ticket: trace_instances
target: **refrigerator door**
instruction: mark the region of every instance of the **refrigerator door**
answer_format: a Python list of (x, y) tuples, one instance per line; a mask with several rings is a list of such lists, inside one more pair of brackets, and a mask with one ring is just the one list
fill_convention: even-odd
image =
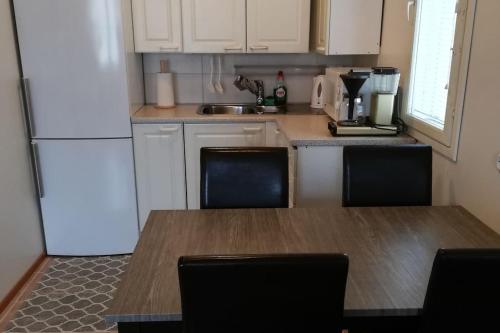
[(37, 138), (112, 138), (131, 137), (124, 44), (121, 17), (121, 0), (14, 0), (15, 15), (18, 32), (23, 76), (29, 80), (32, 130), (31, 136)]
[(42, 216), (48, 255), (107, 255), (129, 253), (133, 252), (139, 233), (134, 176), (132, 139), (102, 139), (100, 140), (36, 140), (32, 142), (37, 169), (37, 178), (40, 191)]

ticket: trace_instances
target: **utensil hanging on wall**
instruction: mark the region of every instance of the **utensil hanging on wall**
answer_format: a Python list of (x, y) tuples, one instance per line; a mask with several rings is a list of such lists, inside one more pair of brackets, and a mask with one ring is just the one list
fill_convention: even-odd
[(224, 93), (224, 89), (221, 81), (222, 69), (222, 56), (220, 55), (218, 55), (218, 78), (216, 83), (215, 84), (215, 89), (216, 89), (218, 93), (222, 94)]
[(216, 91), (214, 84), (214, 56), (211, 56), (210, 59), (210, 79), (208, 83), (207, 84), (207, 88), (209, 92), (213, 93), (217, 92)]

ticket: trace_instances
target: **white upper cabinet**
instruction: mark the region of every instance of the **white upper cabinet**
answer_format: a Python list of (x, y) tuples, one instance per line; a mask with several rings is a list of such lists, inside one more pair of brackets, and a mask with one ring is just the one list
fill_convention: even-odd
[(330, 4), (330, 0), (312, 0), (311, 8), (313, 17), (312, 16), (311, 29), (311, 40), (312, 50), (322, 54), (326, 54), (327, 50), (329, 35), (329, 29), (330, 17), (329, 12)]
[(133, 0), (133, 8), (135, 43), (135, 52), (233, 53), (307, 53), (309, 48), (311, 0)]
[(190, 53), (244, 53), (246, 50), (246, 0), (182, 0), (183, 38), (184, 36), (184, 51)]
[(307, 53), (309, 49), (310, 5), (310, 0), (247, 0), (247, 53)]
[(380, 43), (383, 8), (383, 0), (312, 0), (313, 15), (312, 30), (312, 49), (319, 53), (329, 55), (375, 54), (379, 54), (380, 50)]
[(181, 0), (133, 0), (133, 12), (135, 48), (136, 52), (182, 52), (182, 32), (181, 9)]

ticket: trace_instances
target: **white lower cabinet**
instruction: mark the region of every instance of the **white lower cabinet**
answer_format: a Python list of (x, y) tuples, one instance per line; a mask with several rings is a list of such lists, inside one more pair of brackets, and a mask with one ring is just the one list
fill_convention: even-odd
[(343, 167), (343, 146), (305, 146), (297, 148), (296, 179), (295, 202), (295, 207), (316, 207), (320, 206), (339, 207), (342, 205), (342, 189)]
[(224, 147), (247, 146), (266, 146), (266, 123), (230, 123), (228, 124), (185, 124), (185, 147), (186, 169), (187, 199), (187, 205), (188, 209), (200, 209), (200, 149), (203, 147)]
[(290, 207), (294, 206), (296, 182), (296, 169), (297, 149), (291, 146), (286, 137), (280, 130), (275, 122), (259, 123), (173, 124), (134, 124), (133, 129), (139, 215), (141, 230), (144, 226), (151, 210), (194, 209), (200, 209), (200, 148), (205, 147), (289, 147), (289, 187)]
[(273, 147), (288, 147), (289, 145), (288, 141), (285, 136), (279, 128), (276, 122), (267, 122), (266, 125), (266, 146)]
[(137, 188), (140, 226), (142, 230), (151, 210), (186, 209), (186, 191), (184, 145), (183, 124), (133, 124), (133, 129)]

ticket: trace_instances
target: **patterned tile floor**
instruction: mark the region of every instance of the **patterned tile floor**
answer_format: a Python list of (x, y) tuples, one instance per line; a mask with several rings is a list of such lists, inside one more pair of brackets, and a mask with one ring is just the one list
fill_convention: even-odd
[(36, 286), (15, 314), (11, 321), (7, 324), (5, 332), (11, 333), (18, 332), (32, 333), (37, 332), (94, 332), (116, 330), (114, 326), (108, 325), (104, 322), (102, 314), (107, 308), (123, 272), (129, 260), (129, 256), (108, 256), (104, 257), (80, 257), (76, 258), (68, 257), (54, 258)]

